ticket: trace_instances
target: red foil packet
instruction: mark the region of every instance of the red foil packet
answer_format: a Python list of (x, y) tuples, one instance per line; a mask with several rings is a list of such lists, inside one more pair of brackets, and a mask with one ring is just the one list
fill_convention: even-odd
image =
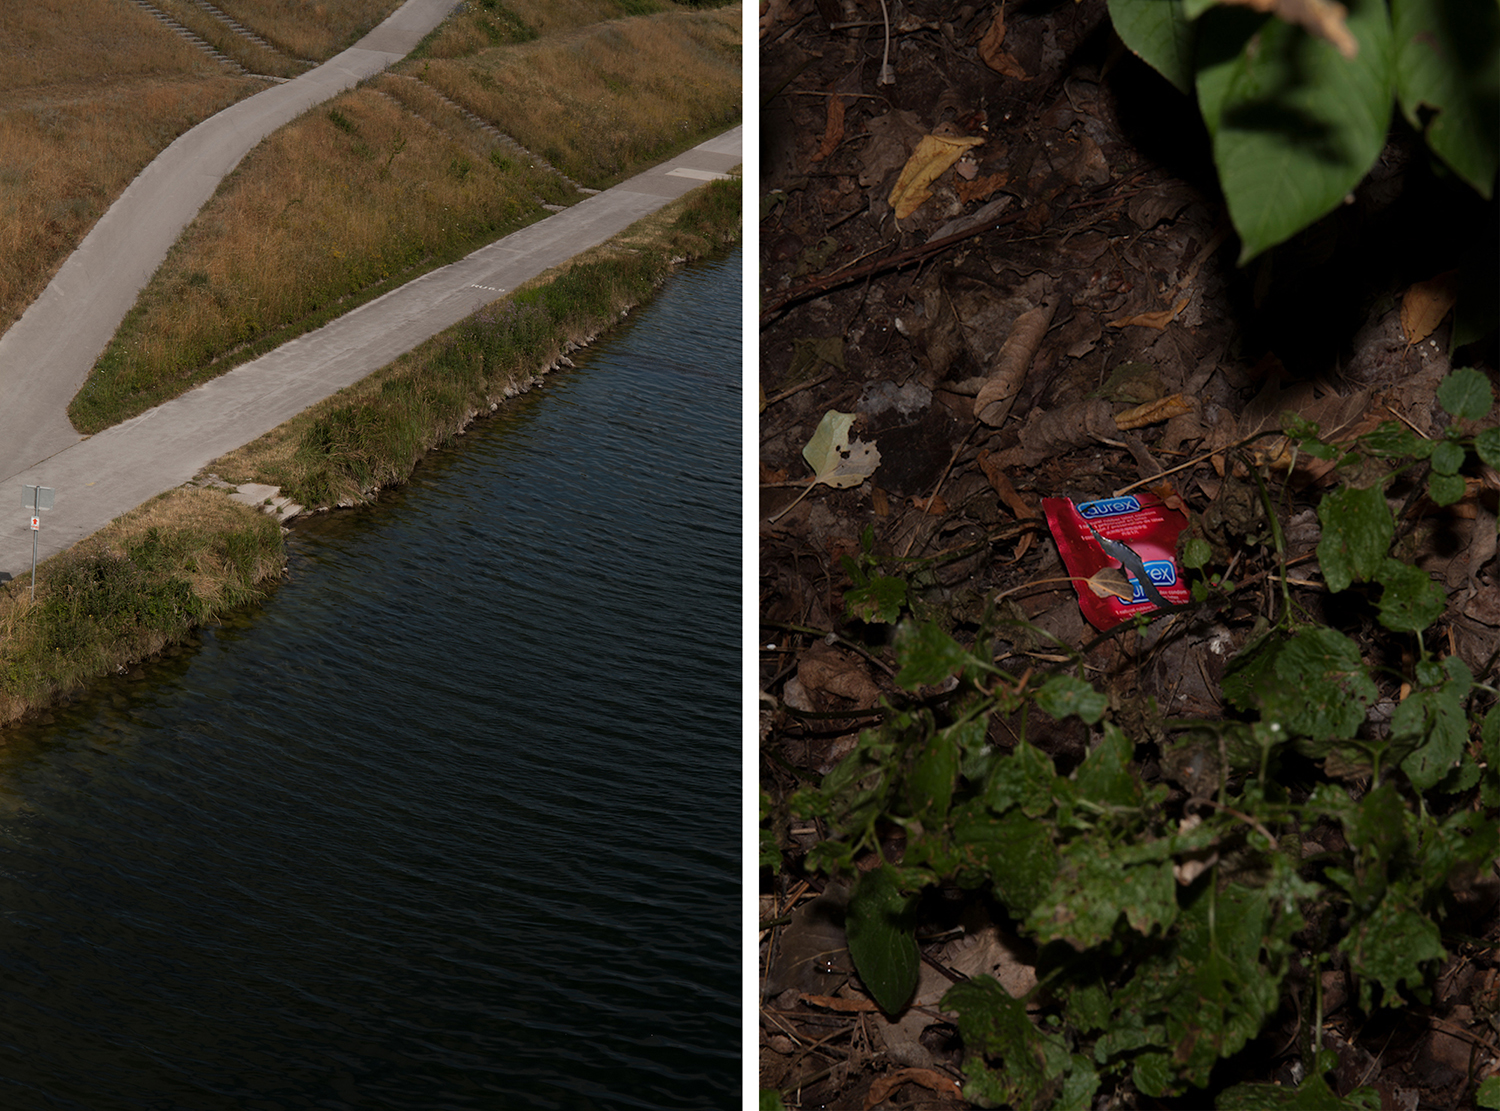
[[(1190, 600), (1175, 558), (1178, 536), (1189, 521), (1182, 512), (1169, 508), (1153, 494), (1137, 494), (1103, 499), (1077, 504), (1066, 498), (1043, 498), (1043, 508), (1052, 533), (1077, 592), (1083, 614), (1097, 629), (1106, 630), (1159, 608), (1132, 570), (1106, 552), (1094, 533), (1107, 542), (1124, 545), (1139, 558), (1157, 594), (1168, 603), (1183, 604)], [(1122, 569), (1134, 589), (1132, 599), (1096, 595), (1085, 581), (1107, 566)]]

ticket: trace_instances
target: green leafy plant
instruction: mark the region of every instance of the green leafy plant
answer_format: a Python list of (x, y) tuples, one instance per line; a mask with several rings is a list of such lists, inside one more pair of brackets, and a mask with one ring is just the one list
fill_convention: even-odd
[[(1446, 953), (1443, 926), (1452, 886), (1489, 868), (1500, 849), (1500, 691), (1455, 657), (1440, 658), (1422, 635), (1443, 613), (1445, 595), (1425, 573), (1393, 556), (1397, 532), (1386, 489), (1422, 475), (1435, 503), (1470, 461), (1500, 462), (1495, 430), (1470, 431), (1494, 406), (1489, 383), (1474, 370), (1457, 370), (1437, 390), (1454, 421), (1440, 439), (1426, 440), (1392, 422), (1348, 443), (1323, 443), (1312, 424), (1297, 428), (1297, 449), (1338, 460), (1347, 481), (1321, 497), (1319, 554), (1328, 590), (1362, 602), (1379, 626), (1415, 644), (1409, 691), (1383, 729), (1367, 720), (1381, 688), (1353, 638), (1300, 612), (1286, 587), (1282, 528), (1271, 527), (1283, 604), (1233, 660), (1222, 683), (1230, 720), (1163, 722), (1139, 740), (1126, 734), (1117, 705), (1085, 679), (1081, 658), (1047, 676), (1013, 675), (992, 660), (993, 618), (965, 645), (934, 622), (902, 621), (893, 640), (900, 697), (826, 777), (791, 794), (784, 810), (828, 830), (802, 864), (831, 875), (854, 876), (846, 926), (850, 957), (871, 998), (892, 1016), (906, 1008), (918, 981), (917, 909), (924, 891), (955, 886), (997, 903), (1037, 954), (1037, 986), (1021, 1000), (985, 976), (958, 983), (942, 998), (966, 1045), (966, 1095), (977, 1102), (1018, 1107), (1088, 1107), (1102, 1089), (1126, 1086), (1157, 1100), (1209, 1087), (1215, 1067), (1257, 1038), (1294, 988), (1317, 995), (1324, 961), (1347, 972), (1363, 1012), (1428, 998), (1428, 982)], [(1221, 1108), (1378, 1108), (1373, 1088), (1338, 1097), (1325, 1078), (1337, 1060), (1320, 1046), (1321, 1018), (1315, 1010), (1301, 1017), (1306, 1080), (1296, 1089), (1241, 1083), (1218, 1093)], [(1095, 734), (1092, 749), (1067, 771), (1024, 734), (1030, 712), (1081, 720)], [(1303, 857), (1304, 830), (1337, 827), (1342, 847)], [(1140, 773), (1144, 749), (1186, 790), (1186, 799)], [(1229, 605), (1231, 587), (1200, 582), (1190, 609)], [(993, 744), (989, 722), (998, 714), (1023, 724), (1018, 742)], [(854, 588), (867, 601), (874, 561), (867, 535)], [(893, 860), (881, 846), (893, 827), (906, 832), (904, 856)], [(762, 836), (762, 862), (781, 866), (774, 836)], [(762, 801), (763, 830), (773, 829), (778, 810)]]
[(1197, 103), (1212, 142), (1213, 156), (1232, 221), (1242, 241), (1242, 263), (1290, 237), (1337, 207), (1374, 164), (1384, 146), (1394, 107), (1423, 135), (1431, 152), (1481, 196), (1490, 198), (1500, 158), (1500, 9), (1490, 0), (1349, 0), (1347, 18), (1327, 12), (1327, 3), (1300, 5), (1326, 12), (1311, 30), (1243, 6), (1211, 0), (1108, 0), (1114, 26), (1126, 46)]

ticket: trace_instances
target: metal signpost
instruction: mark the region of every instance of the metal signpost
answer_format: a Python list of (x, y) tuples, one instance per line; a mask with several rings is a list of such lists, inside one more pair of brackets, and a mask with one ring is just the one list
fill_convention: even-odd
[(34, 601), (35, 580), (40, 522), (39, 511), (53, 509), (55, 493), (55, 489), (39, 486), (23, 485), (24, 496), (23, 502), (31, 511), (31, 529), (33, 533), (33, 551), (31, 596)]

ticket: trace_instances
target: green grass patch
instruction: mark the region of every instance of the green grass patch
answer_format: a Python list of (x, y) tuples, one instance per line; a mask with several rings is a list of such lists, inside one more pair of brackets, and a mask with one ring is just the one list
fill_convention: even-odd
[(279, 526), (273, 518), (230, 500), (221, 492), (196, 488), (173, 491), (121, 517), (108, 528), (39, 565), (33, 599), (30, 575), (0, 586), (0, 723), (14, 720), (103, 675), (156, 652), (219, 615), (262, 598), (268, 583), (278, 579), (286, 561)]

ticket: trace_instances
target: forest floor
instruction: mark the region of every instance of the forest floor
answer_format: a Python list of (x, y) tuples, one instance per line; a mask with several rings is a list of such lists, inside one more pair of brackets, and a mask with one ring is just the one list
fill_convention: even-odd
[[(893, 8), (888, 51), (896, 82), (879, 82), (886, 42), (878, 7), (796, 0), (762, 9), (760, 441), (761, 786), (774, 804), (833, 768), (895, 690), (890, 625), (855, 621), (846, 610), (847, 562), (868, 553), (911, 576), (910, 608), (964, 639), (996, 601), (1043, 636), (1010, 646), (1014, 667), (1048, 667), (1045, 638), (1083, 651), (1118, 720), (1131, 710), (1210, 719), (1228, 714), (1218, 680), (1254, 631), (1258, 598), (1272, 589), (1275, 562), (1248, 465), (1274, 482), (1297, 604), (1354, 634), (1367, 660), (1402, 660), (1402, 639), (1346, 612), (1316, 576), (1317, 498), (1332, 480), (1316, 459), (1276, 470), (1274, 438), (1237, 458), (1234, 445), (1277, 428), (1288, 410), (1344, 437), (1393, 419), (1429, 438), (1448, 422), (1434, 391), (1453, 366), (1474, 366), (1495, 381), (1494, 338), (1450, 352), (1451, 314), (1415, 343), (1401, 325), (1413, 288), (1461, 267), (1476, 244), (1493, 253), (1494, 209), (1433, 170), (1419, 140), (1399, 125), (1379, 162), (1343, 209), (1243, 269), (1212, 171), (1207, 138), (1191, 104), (1117, 43), (1102, 0), (1011, 4), (1003, 43), (994, 42), (996, 9), (917, 0)], [(794, 821), (781, 838), (782, 870), (762, 872), (762, 930), (761, 1081), (795, 1107), (955, 1107), (965, 1051), (949, 1014), (884, 1016), (865, 997), (841, 947), (837, 914), (819, 935), (806, 908), (833, 885), (799, 864), (822, 831)], [(1042, 514), (1041, 498), (1097, 499), (1147, 489), (1190, 514), (1248, 591), (1208, 637), (1095, 636)], [(1349, 984), (1325, 984), (1323, 1044), (1339, 1053), (1335, 1090), (1374, 1086), (1386, 1108), (1459, 1107), (1500, 1053), (1500, 922), (1493, 883), (1470, 896), (1427, 1005), (1362, 1013), (1343, 1000)], [(1444, 586), (1449, 602), (1436, 636), (1483, 681), (1500, 637), (1500, 569), (1494, 560), (1496, 485), (1490, 471), (1456, 507), (1409, 501), (1404, 556)], [(851, 436), (878, 449), (878, 467), (857, 485), (813, 487), (803, 449), (828, 410), (854, 414)], [(1300, 1013), (1291, 1001), (1226, 1071), (1223, 1081), (1296, 1081)], [(889, 200), (894, 182), (923, 135), (975, 142), (914, 211), (898, 220)], [(1012, 954), (978, 965), (942, 922), (918, 923), (924, 961), (950, 982), (1026, 962)], [(1013, 336), (1030, 331), (1027, 368), (1005, 419), (976, 415), (976, 396)], [(1025, 737), (1065, 769), (1079, 765), (1095, 735), (1080, 721), (1033, 717)], [(1160, 1102), (1127, 1091), (1116, 1106), (1202, 1106), (1202, 1098)], [(990, 742), (1015, 743), (997, 719)]]

